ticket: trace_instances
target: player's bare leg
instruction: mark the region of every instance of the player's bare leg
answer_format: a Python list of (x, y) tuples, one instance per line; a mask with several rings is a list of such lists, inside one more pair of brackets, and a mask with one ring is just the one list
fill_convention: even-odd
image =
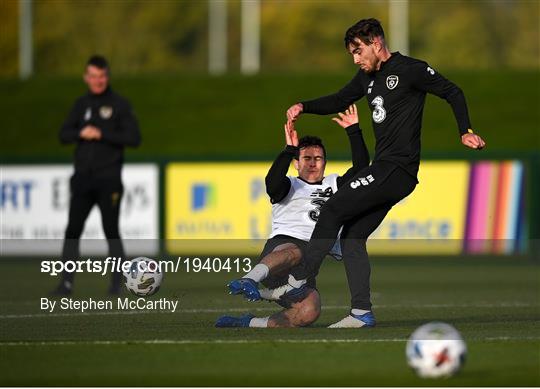
[(320, 315), (321, 311), (321, 302), (319, 293), (314, 289), (310, 289), (305, 299), (300, 302), (292, 304), (291, 308), (287, 309), (272, 315), (269, 318), (267, 327), (271, 328), (286, 327), (301, 327), (309, 325), (316, 321)]
[[(259, 317), (249, 314), (240, 317), (222, 316), (216, 321), (216, 327), (257, 327), (261, 328), (292, 327), (299, 327), (306, 326), (314, 322), (320, 316), (321, 306), (319, 293), (314, 289), (309, 289), (309, 293), (303, 301), (291, 304), (289, 308), (268, 317)], [(241, 279), (232, 281), (228, 286), (232, 294), (243, 294), (249, 300), (261, 300), (261, 294), (273, 291), (269, 289), (258, 290), (257, 283), (270, 275), (277, 276), (289, 273), (290, 269), (300, 263), (302, 254), (298, 246), (292, 243), (285, 243), (278, 246), (261, 260), (259, 264), (255, 267)], [(269, 294), (265, 299), (273, 300)]]
[(294, 243), (285, 243), (278, 246), (270, 253), (263, 258), (260, 262), (268, 267), (270, 275), (278, 275), (287, 271), (292, 267), (300, 263), (302, 252)]
[(287, 274), (292, 267), (300, 263), (302, 253), (298, 246), (293, 243), (285, 243), (275, 247), (275, 249), (264, 257), (261, 260), (254, 268), (240, 279), (235, 280), (228, 284), (229, 290), (231, 294), (243, 294), (248, 300), (253, 301), (260, 300), (261, 296), (258, 289), (257, 284), (265, 279), (270, 275), (274, 276), (282, 274)]
[(321, 305), (320, 296), (317, 290), (313, 289), (309, 289), (305, 299), (300, 302), (293, 303), (290, 308), (285, 309), (268, 317), (259, 317), (249, 314), (239, 317), (223, 316), (218, 319), (215, 325), (217, 327), (241, 327), (264, 328), (287, 328), (308, 326), (317, 320), (321, 311)]

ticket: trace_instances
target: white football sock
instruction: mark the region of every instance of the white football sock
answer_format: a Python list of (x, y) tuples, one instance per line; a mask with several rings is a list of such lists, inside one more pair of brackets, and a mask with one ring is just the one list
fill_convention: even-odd
[(290, 290), (290, 286), (288, 284), (272, 289), (267, 288), (259, 289), (259, 292), (262, 299), (273, 301), (279, 300), (280, 297), (289, 290)]
[(255, 282), (259, 282), (263, 280), (267, 277), (269, 273), (269, 269), (267, 265), (260, 263), (259, 262), (252, 270), (242, 277), (243, 278), (249, 278), (255, 281)]
[(355, 309), (351, 309), (351, 313), (354, 315), (362, 315), (367, 313), (371, 311), (369, 310)]
[(256, 317), (252, 318), (249, 324), (249, 327), (258, 328), (267, 328), (268, 326), (268, 324), (269, 316), (267, 317), (260, 318)]

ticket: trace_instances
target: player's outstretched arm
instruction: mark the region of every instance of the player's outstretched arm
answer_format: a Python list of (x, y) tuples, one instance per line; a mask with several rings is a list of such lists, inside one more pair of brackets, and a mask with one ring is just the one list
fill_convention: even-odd
[(296, 103), (287, 110), (286, 114), (288, 122), (291, 121), (295, 122), (303, 111), (303, 104), (301, 103)]
[(354, 78), (336, 93), (311, 100), (301, 102), (303, 108), (302, 112), (322, 115), (338, 113), (344, 111), (352, 104), (364, 96), (364, 89), (362, 81), (363, 77), (362, 71), (358, 71)]
[(452, 108), (458, 127), (461, 138), (461, 142), (468, 147), (479, 150), (485, 147), (485, 141), (479, 136), (473, 133), (465, 97), (463, 91), (455, 84), (447, 79), (424, 62), (419, 61), (412, 66), (411, 74), (413, 78), (413, 85), (417, 88), (421, 90), (435, 95), (446, 100)]
[(346, 109), (344, 113), (339, 112), (337, 113), (339, 117), (335, 118), (337, 117), (332, 118), (332, 120), (339, 124), (341, 127), (346, 128), (352, 125), (360, 123), (359, 122), (357, 111), (357, 108), (355, 104), (352, 104)]
[(284, 126), (285, 136), (286, 140), (286, 144), (289, 146), (298, 147), (298, 143), (299, 144), (297, 131), (295, 130), (294, 123), (292, 120), (288, 120)]
[(475, 149), (480, 150), (484, 148), (486, 144), (484, 140), (478, 135), (471, 132), (469, 133), (463, 134), (461, 137), (462, 144), (473, 149)]
[(285, 132), (286, 148), (279, 154), (269, 170), (267, 175), (265, 178), (266, 191), (269, 196), (272, 203), (278, 203), (286, 197), (290, 190), (291, 182), (287, 176), (288, 169), (292, 160), (296, 154), (298, 149), (298, 136), (292, 121), (288, 121), (284, 127)]
[(338, 178), (338, 187), (348, 181), (362, 169), (369, 165), (369, 153), (362, 135), (362, 132), (359, 126), (359, 121), (357, 111), (357, 107), (353, 104), (343, 113), (338, 113), (339, 118), (333, 118), (331, 119), (345, 129), (348, 135), (351, 148), (353, 166), (342, 176)]

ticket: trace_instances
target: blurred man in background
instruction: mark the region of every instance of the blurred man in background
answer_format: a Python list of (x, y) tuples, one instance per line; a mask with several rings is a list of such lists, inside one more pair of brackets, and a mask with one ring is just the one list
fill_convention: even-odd
[(393, 206), (412, 192), (416, 186), (420, 159), (420, 133), (426, 93), (431, 93), (446, 100), (452, 106), (462, 144), (473, 149), (482, 149), (485, 145), (483, 139), (472, 131), (466, 103), (461, 89), (438, 73), (424, 61), (404, 56), (397, 52), (392, 53), (387, 46), (382, 26), (377, 19), (364, 19), (349, 28), (345, 35), (345, 46), (359, 69), (354, 78), (337, 93), (291, 106), (287, 112), (288, 120), (297, 120), (301, 113), (328, 114), (339, 112), (352, 103), (365, 96), (372, 112), (372, 120), (376, 141), (375, 157), (371, 165), (360, 171), (353, 179), (328, 201), (322, 210), (304, 255), (302, 264), (291, 270), (293, 276), (285, 293), (294, 295), (301, 301), (307, 280), (317, 275), (324, 258), (332, 246), (330, 238), (336, 235), (341, 226), (346, 225), (348, 241), (358, 247), (358, 255), (350, 260), (344, 255), (346, 272), (351, 294), (351, 310), (348, 316), (331, 326), (335, 328), (351, 328), (370, 327), (375, 325), (375, 318), (371, 310), (370, 289), (370, 267), (366, 247), (366, 239), (381, 223), (386, 215)]
[[(87, 62), (84, 76), (84, 80), (88, 87), (88, 93), (77, 99), (60, 131), (60, 141), (64, 144), (76, 143), (74, 162), (75, 173), (70, 180), (70, 204), (68, 225), (66, 229), (62, 256), (63, 261), (79, 259), (79, 240), (84, 228), (85, 221), (94, 205), (98, 205), (101, 213), (103, 229), (109, 246), (109, 255), (120, 261), (124, 259), (125, 254), (119, 231), (119, 215), (123, 189), (121, 174), (124, 156), (124, 146), (137, 147), (141, 141), (138, 124), (128, 101), (114, 92), (109, 85), (109, 64), (103, 56), (92, 56)], [(72, 294), (74, 273), (64, 272), (60, 283), (55, 291), (59, 296)], [(120, 293), (121, 273), (113, 272), (109, 293), (116, 294)]]

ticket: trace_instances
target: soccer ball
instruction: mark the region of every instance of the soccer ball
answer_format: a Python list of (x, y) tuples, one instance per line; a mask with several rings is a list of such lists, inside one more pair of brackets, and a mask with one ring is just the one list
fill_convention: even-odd
[(417, 375), (423, 378), (430, 378), (449, 377), (457, 373), (464, 364), (467, 352), (466, 345), (460, 334), (455, 328), (448, 324), (440, 322), (431, 322), (417, 328), (410, 337), (407, 343), (406, 350), (407, 361), (410, 367), (415, 371)]
[(163, 274), (160, 270), (156, 261), (145, 257), (139, 257), (130, 261), (131, 264), (128, 271), (123, 272), (126, 288), (132, 293), (138, 296), (149, 296), (155, 294), (159, 289), (163, 278)]

